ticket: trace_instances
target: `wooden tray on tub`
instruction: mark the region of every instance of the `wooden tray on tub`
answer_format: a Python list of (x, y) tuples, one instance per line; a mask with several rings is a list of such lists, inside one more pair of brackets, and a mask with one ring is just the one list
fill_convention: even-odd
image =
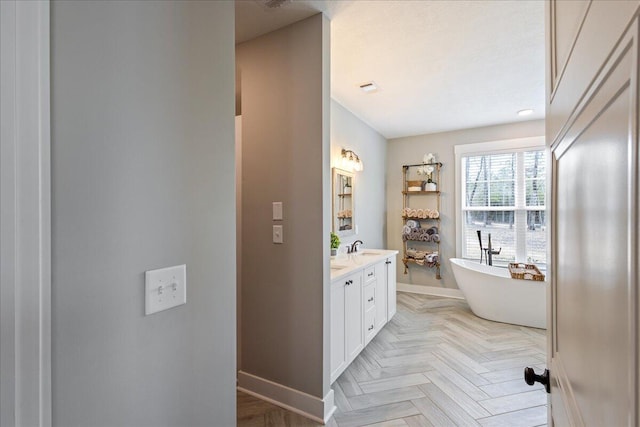
[(508, 268), (511, 276), (514, 279), (528, 280), (537, 281), (544, 281), (545, 277), (540, 271), (534, 264), (516, 263), (510, 263)]

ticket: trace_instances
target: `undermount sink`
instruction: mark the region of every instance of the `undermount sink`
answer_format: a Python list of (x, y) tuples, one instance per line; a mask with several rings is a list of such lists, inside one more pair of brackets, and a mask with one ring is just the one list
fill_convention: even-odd
[(361, 255), (366, 256), (373, 256), (380, 255), (380, 253), (379, 252), (369, 251), (366, 250), (358, 253)]

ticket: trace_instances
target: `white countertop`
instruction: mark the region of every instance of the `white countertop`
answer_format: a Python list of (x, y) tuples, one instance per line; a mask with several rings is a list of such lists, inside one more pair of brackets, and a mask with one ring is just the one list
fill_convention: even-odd
[(332, 256), (330, 261), (331, 269), (331, 282), (349, 274), (357, 270), (379, 262), (391, 256), (395, 256), (399, 252), (396, 250), (372, 249), (362, 248), (358, 252), (351, 254), (344, 254)]

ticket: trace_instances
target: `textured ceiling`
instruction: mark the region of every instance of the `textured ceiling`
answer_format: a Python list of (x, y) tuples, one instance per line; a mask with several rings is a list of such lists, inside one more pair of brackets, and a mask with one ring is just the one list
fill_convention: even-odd
[[(236, 1), (236, 38), (239, 43), (322, 11), (331, 19), (331, 96), (387, 138), (391, 138), (544, 118), (544, 2), (539, 0), (493, 1), (486, 0), (462, 1), (392, 0), (290, 1), (276, 9), (266, 9), (259, 0)], [(379, 87), (378, 91), (368, 94), (361, 91), (359, 85), (373, 80)], [(534, 114), (522, 119), (515, 112), (527, 108), (535, 109)]]

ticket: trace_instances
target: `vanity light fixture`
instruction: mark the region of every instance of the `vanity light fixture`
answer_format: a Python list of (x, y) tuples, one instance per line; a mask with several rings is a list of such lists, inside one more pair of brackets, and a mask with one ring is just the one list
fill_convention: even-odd
[(342, 157), (342, 165), (343, 169), (350, 171), (363, 171), (363, 164), (358, 155), (354, 151), (350, 150), (342, 149), (341, 153)]
[(527, 116), (533, 114), (534, 110), (532, 109), (524, 109), (519, 111), (516, 113), (520, 116)]

